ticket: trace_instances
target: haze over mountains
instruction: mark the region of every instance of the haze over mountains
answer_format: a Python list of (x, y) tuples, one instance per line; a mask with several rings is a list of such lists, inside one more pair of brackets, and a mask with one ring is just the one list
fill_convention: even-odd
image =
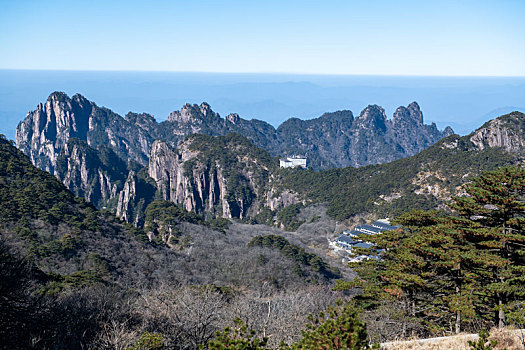
[[(231, 113), (237, 113), (247, 119), (255, 118), (263, 120), (276, 127), (291, 117), (306, 119), (318, 117), (324, 113), (339, 110), (351, 110), (356, 114), (370, 104), (376, 104), (385, 108), (386, 114), (390, 117), (399, 105), (407, 105), (414, 100), (420, 104), (427, 122), (435, 122), (441, 130), (449, 124), (458, 134), (467, 134), (489, 119), (514, 110), (524, 111), (522, 98), (525, 94), (525, 78), (404, 77), (366, 76), (328, 76), (261, 74), (238, 74), (139, 72), (12, 71), (0, 70), (0, 131), (14, 140), (16, 124), (26, 115), (29, 108), (46, 99), (51, 90), (65, 91), (71, 96), (78, 92), (101, 106), (106, 106), (122, 116), (130, 111), (151, 113), (159, 121), (166, 120), (170, 112), (188, 102), (192, 104), (207, 101), (215, 111), (225, 116)], [(512, 107), (495, 114), (489, 112), (505, 107)]]

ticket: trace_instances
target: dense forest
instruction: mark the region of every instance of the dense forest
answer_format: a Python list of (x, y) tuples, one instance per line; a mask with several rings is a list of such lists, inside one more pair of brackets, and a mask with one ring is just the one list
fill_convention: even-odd
[[(452, 135), (414, 156), (389, 163), (356, 168), (331, 169), (319, 172), (301, 169), (282, 169), (280, 173), (284, 187), (293, 189), (311, 202), (329, 202), (328, 214), (339, 220), (344, 220), (358, 213), (368, 212), (384, 217), (394, 217), (406, 211), (417, 209), (433, 209), (443, 202), (444, 197), (452, 195), (455, 189), (465, 182), (464, 174), (479, 174), (483, 171), (494, 169), (501, 166), (519, 163), (519, 157), (500, 148), (477, 149), (466, 137)], [(421, 191), (426, 185), (437, 188), (438, 194)], [(425, 181), (418, 181), (418, 174)], [(390, 193), (390, 198), (384, 197)]]

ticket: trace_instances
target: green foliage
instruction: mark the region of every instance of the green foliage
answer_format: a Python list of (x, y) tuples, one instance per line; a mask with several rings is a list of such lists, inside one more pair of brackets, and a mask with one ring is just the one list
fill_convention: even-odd
[(123, 224), (126, 228), (127, 233), (134, 237), (136, 240), (144, 244), (146, 244), (150, 243), (149, 239), (146, 233), (143, 229), (134, 226), (130, 224)]
[(291, 231), (295, 231), (300, 225), (304, 223), (304, 221), (301, 221), (296, 218), (300, 211), (304, 206), (302, 203), (292, 204), (280, 210), (277, 214), (277, 221), (283, 225), (286, 230)]
[(133, 347), (129, 348), (129, 350), (148, 350), (163, 349), (164, 347), (163, 338), (161, 334), (157, 333), (151, 333), (146, 331), (142, 334), (140, 338)]
[[(234, 320), (235, 326), (232, 330), (229, 326), (222, 331), (217, 332), (215, 339), (210, 340), (208, 344), (208, 349), (213, 350), (262, 350), (266, 349), (267, 338), (260, 339), (255, 336), (255, 330), (248, 330), (247, 326), (238, 318)], [(204, 349), (203, 345), (200, 349)]]
[[(76, 164), (70, 162), (70, 155), (65, 152), (68, 150), (76, 149), (83, 154), (84, 164), (88, 170), (85, 181), (89, 184), (90, 190), (90, 194), (86, 196), (86, 189), (81, 186), (71, 186), (71, 189), (75, 195), (90, 201), (99, 208), (110, 204), (102, 197), (101, 192), (100, 174), (104, 175), (111, 180), (111, 184), (121, 188), (127, 177), (128, 171), (128, 163), (115, 153), (115, 151), (103, 142), (94, 142), (99, 145), (97, 148), (90, 147), (86, 141), (76, 138), (70, 138), (67, 143), (67, 147), (64, 147), (57, 158), (57, 164), (55, 170), (56, 176), (61, 179), (71, 175), (72, 169), (76, 168)], [(80, 172), (79, 168), (72, 171)]]
[[(153, 244), (162, 245), (166, 242), (175, 245), (180, 245), (181, 250), (189, 245), (190, 236), (186, 236), (181, 240), (181, 232), (178, 226), (181, 222), (186, 222), (203, 225), (207, 224), (211, 226), (208, 222), (204, 222), (203, 217), (179, 207), (175, 203), (161, 200), (151, 202), (146, 209), (145, 216), (145, 225), (144, 229), (149, 232), (153, 233), (154, 237)], [(227, 225), (221, 220), (216, 220), (217, 229), (222, 230), (227, 229)], [(143, 230), (140, 230), (139, 234), (144, 234), (144, 239), (147, 240), (147, 236)]]
[(253, 224), (264, 224), (270, 226), (274, 225), (274, 217), (275, 213), (267, 207), (263, 207), (259, 210), (258, 214), (253, 217), (246, 220), (248, 223)]
[[(332, 169), (318, 172), (308, 169), (281, 169), (278, 173), (282, 187), (292, 189), (311, 202), (325, 202), (329, 204), (327, 214), (338, 220), (343, 220), (359, 213), (366, 212), (375, 213), (382, 216), (392, 217), (411, 210), (421, 209), (426, 210), (435, 208), (439, 202), (430, 194), (414, 194), (418, 186), (414, 184), (418, 173), (426, 173), (440, 175), (426, 178), (427, 185), (436, 185), (445, 190), (453, 191), (464, 182), (463, 174), (476, 174), (516, 162), (516, 157), (500, 149), (494, 148), (487, 148), (481, 151), (475, 148), (467, 138), (454, 135), (443, 140), (414, 156), (379, 165), (373, 165), (357, 168)], [(380, 195), (400, 194), (389, 201), (381, 199)], [(451, 147), (445, 147), (444, 144), (455, 144)]]
[[(324, 260), (315, 254), (306, 252), (304, 248), (295, 245), (288, 242), (284, 237), (276, 235), (268, 235), (264, 236), (256, 236), (249, 242), (248, 246), (252, 247), (255, 246), (277, 249), (284, 255), (289, 258), (294, 260), (301, 265), (310, 267), (314, 271), (319, 273), (327, 278), (338, 278), (340, 275), (340, 271), (336, 269), (332, 269)], [(295, 268), (294, 272), (301, 274), (303, 270)]]
[[(283, 342), (279, 347), (283, 350), (302, 349), (317, 350), (321, 349), (332, 350), (342, 349), (353, 350), (360, 350), (369, 349), (366, 329), (366, 325), (358, 319), (358, 315), (354, 306), (348, 303), (343, 306), (340, 304), (335, 307), (330, 307), (325, 311), (316, 316), (310, 315), (306, 329), (302, 331), (302, 338), (296, 343), (289, 345)], [(267, 338), (257, 338), (255, 330), (249, 330), (247, 326), (238, 318), (234, 320), (235, 328), (228, 327), (223, 330), (216, 333), (215, 339), (208, 341), (208, 349), (218, 350), (223, 349), (254, 350), (262, 350), (267, 349)], [(201, 350), (205, 347), (201, 345)]]
[[(79, 198), (75, 198), (55, 177), (34, 167), (28, 158), (3, 138), (0, 138), (0, 204), (0, 224), (15, 224), (15, 231), (18, 238), (22, 240), (29, 256), (37, 259), (58, 256), (68, 259), (77, 256), (79, 251), (83, 249), (84, 243), (80, 236), (81, 230), (87, 230), (95, 232), (103, 230), (100, 223), (104, 222), (99, 212), (91, 205)], [(52, 227), (57, 230), (60, 224), (66, 226), (69, 231), (63, 232), (64, 226), (61, 226), (59, 234), (38, 235), (35, 226), (42, 227), (35, 222), (41, 222)]]
[(343, 306), (331, 307), (317, 316), (310, 316), (310, 322), (307, 326), (307, 329), (302, 332), (302, 339), (287, 349), (321, 349), (332, 350), (341, 349), (356, 350), (369, 349), (366, 329), (366, 325), (358, 319), (356, 309), (348, 303)]
[(214, 219), (206, 220), (205, 224), (214, 230), (224, 233), (226, 232), (231, 224), (231, 220), (224, 218), (216, 218)]
[(469, 340), (468, 343), (470, 350), (494, 350), (499, 341), (495, 340), (488, 340), (489, 336), (489, 332), (484, 329), (479, 332), (479, 338), (477, 341), (473, 341)]
[(0, 138), (0, 204), (0, 222), (15, 222), (21, 219), (41, 219), (54, 225), (59, 221), (64, 221), (74, 224), (80, 224), (86, 215), (81, 211), (89, 206), (84, 203), (77, 203), (72, 193), (67, 190), (57, 179), (48, 173), (35, 168), (24, 154), (11, 145), (7, 140)]
[(192, 212), (187, 211), (181, 208), (174, 203), (167, 201), (157, 200), (148, 205), (145, 212), (146, 216), (145, 215), (146, 229), (155, 222), (171, 225), (175, 225), (181, 222), (187, 222), (195, 224), (203, 224), (204, 220), (202, 217)]
[(112, 269), (112, 268), (108, 260), (105, 258), (96, 253), (91, 253), (88, 255), (88, 259), (93, 263), (95, 271), (98, 275), (107, 275)]
[(42, 295), (57, 295), (64, 290), (69, 289), (77, 289), (82, 288), (96, 284), (103, 283), (101, 276), (98, 272), (89, 270), (85, 270), (81, 271), (78, 271), (68, 275), (51, 274), (50, 276), (52, 279), (44, 286), (37, 292)]
[(514, 301), (525, 300), (525, 169), (516, 167), (503, 167), (473, 179), (465, 188), (469, 196), (455, 197), (451, 206), (459, 215), (455, 222), (458, 229), (465, 237), (465, 241), (476, 246), (476, 253), (471, 258), (475, 268), (474, 272), (478, 281), (483, 287), (483, 295), (488, 298), (488, 303), (496, 312), (496, 323), (500, 328), (505, 325), (505, 309)]
[(353, 265), (360, 278), (352, 282), (337, 282), (336, 289), (343, 290), (359, 287), (363, 292), (355, 298), (366, 308), (373, 309), (382, 301), (389, 298), (402, 304), (404, 312), (403, 318), (422, 323), (428, 332), (443, 332), (454, 323), (456, 332), (466, 325), (482, 322), (503, 327), (507, 321), (506, 314), (516, 322), (521, 317), (517, 311), (525, 300), (525, 170), (521, 168), (504, 167), (488, 172), (472, 180), (465, 188), (468, 195), (454, 198), (450, 205), (457, 215), (448, 215), (438, 212), (415, 211), (402, 215), (394, 221), (403, 228), (369, 237), (369, 241), (375, 244), (375, 250), (381, 250), (380, 258)]
[[(219, 166), (227, 185), (227, 191), (225, 198), (229, 205), (233, 217), (240, 217), (243, 212), (254, 203), (256, 198), (263, 196), (270, 178), (271, 171), (277, 168), (277, 161), (270, 156), (268, 152), (255, 146), (248, 139), (237, 134), (231, 133), (224, 136), (212, 136), (200, 134), (190, 136), (186, 139), (190, 142), (190, 149), (198, 152), (197, 157), (184, 163), (185, 175), (192, 179), (193, 170), (198, 166), (203, 166), (212, 177)], [(249, 172), (250, 178), (246, 177)]]

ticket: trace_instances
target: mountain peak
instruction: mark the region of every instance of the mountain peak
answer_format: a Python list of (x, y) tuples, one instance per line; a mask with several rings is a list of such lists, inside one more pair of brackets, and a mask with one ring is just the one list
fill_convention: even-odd
[(156, 127), (157, 123), (156, 119), (151, 115), (147, 113), (143, 113), (137, 114), (139, 113), (128, 112), (125, 117), (125, 120), (132, 124), (134, 124), (145, 130), (152, 130)]
[(237, 113), (232, 113), (227, 116), (226, 115), (226, 120), (229, 122), (233, 124), (238, 124), (241, 118), (240, 117)]
[(191, 104), (187, 103), (182, 107), (180, 111), (175, 111), (170, 113), (167, 120), (171, 122), (187, 123), (190, 122), (197, 122), (201, 123), (203, 119), (211, 118), (215, 119), (219, 118), (219, 115), (213, 111), (208, 103), (204, 102), (200, 106), (196, 104)]
[(209, 104), (205, 102), (202, 102), (200, 106), (200, 112), (205, 116), (207, 116), (214, 113)]
[(48, 102), (55, 101), (62, 101), (60, 102), (70, 101), (70, 99), (68, 95), (64, 92), (58, 91), (54, 91), (56, 92), (51, 93), (48, 98), (47, 100)]
[(407, 123), (419, 125), (423, 125), (423, 116), (419, 106), (416, 102), (412, 102), (406, 107), (402, 106), (398, 107), (394, 113), (393, 118), (393, 124), (403, 124)]
[(443, 131), (444, 137), (446, 137), (454, 134), (455, 133), (453, 129), (449, 126), (447, 126)]
[(509, 152), (516, 153), (520, 153), (525, 147), (525, 114), (515, 111), (487, 122), (481, 127), (469, 135), (469, 139), (477, 148), (482, 150), (488, 148), (500, 147)]
[(359, 117), (356, 121), (358, 125), (368, 128), (374, 128), (384, 132), (386, 129), (386, 122), (387, 118), (385, 112), (383, 108), (377, 105), (369, 105), (362, 111)]
[(423, 123), (423, 116), (420, 107), (417, 102), (413, 101), (415, 102), (410, 103), (407, 108), (413, 120), (417, 122), (418, 124), (422, 125)]

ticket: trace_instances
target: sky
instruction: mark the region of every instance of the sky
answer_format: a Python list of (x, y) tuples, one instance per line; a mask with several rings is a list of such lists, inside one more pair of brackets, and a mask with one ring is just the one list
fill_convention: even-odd
[(356, 1), (287, 1), (283, 0), (247, 1), (107, 1), (54, 1), (0, 0), (0, 69), (83, 70), (113, 70), (144, 71), (262, 73), (457, 76), (525, 76), (525, 0), (384, 1), (380, 0)]

